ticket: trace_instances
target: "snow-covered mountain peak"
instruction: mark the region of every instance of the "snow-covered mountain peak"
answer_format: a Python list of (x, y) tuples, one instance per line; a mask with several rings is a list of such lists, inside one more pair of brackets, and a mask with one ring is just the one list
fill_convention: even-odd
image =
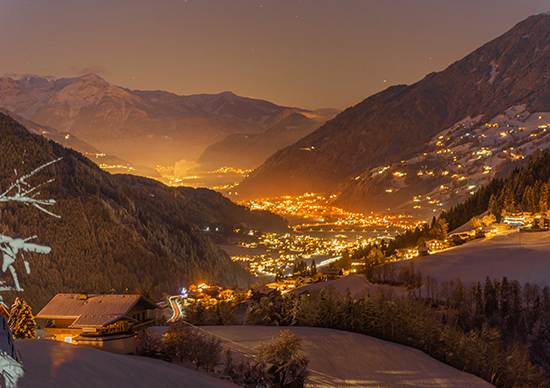
[(111, 85), (100, 77), (92, 73), (76, 79), (66, 79), (66, 85), (51, 97), (50, 103), (55, 104), (62, 103), (70, 105), (75, 107), (89, 105), (95, 105), (103, 101), (107, 98), (119, 98), (123, 100), (136, 102), (140, 98), (130, 94), (122, 89)]
[(52, 86), (53, 85), (53, 81), (51, 81), (45, 78), (39, 77), (22, 77), (18, 82), (23, 86), (28, 89), (32, 89), (47, 88)]

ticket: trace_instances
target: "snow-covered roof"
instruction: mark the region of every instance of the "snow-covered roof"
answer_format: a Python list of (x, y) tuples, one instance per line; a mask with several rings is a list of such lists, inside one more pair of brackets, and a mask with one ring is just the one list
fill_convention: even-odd
[(102, 327), (114, 322), (122, 318), (133, 319), (126, 316), (131, 309), (142, 299), (153, 310), (157, 305), (140, 295), (134, 294), (88, 294), (86, 299), (81, 299), (79, 294), (57, 294), (36, 316), (36, 318), (55, 319), (76, 319), (70, 326), (76, 328), (85, 327)]

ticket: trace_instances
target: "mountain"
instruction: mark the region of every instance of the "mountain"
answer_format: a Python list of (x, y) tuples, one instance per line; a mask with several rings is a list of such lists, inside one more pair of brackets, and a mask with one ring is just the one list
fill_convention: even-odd
[[(306, 192), (330, 192), (339, 196), (334, 204), (359, 211), (380, 211), (404, 202), (412, 209), (416, 206), (415, 200), (426, 199), (426, 207), (442, 203), (445, 207), (462, 199), (486, 180), (508, 169), (523, 156), (513, 151), (518, 147), (524, 153), (548, 146), (545, 127), (550, 118), (545, 112), (550, 111), (550, 13), (530, 17), (507, 32), (440, 72), (430, 74), (416, 84), (393, 86), (344, 111), (314, 132), (275, 154), (239, 185), (239, 197), (294, 195)], [(439, 195), (438, 188), (445, 192), (436, 203), (431, 195)]]
[(281, 113), (288, 110), (309, 113), (303, 110), (284, 107), (265, 101), (237, 96), (230, 92), (212, 95), (204, 94), (200, 95), (182, 96), (163, 91), (134, 91), (111, 85), (96, 74), (88, 74), (82, 77), (51, 80), (35, 77), (14, 80), (8, 77), (0, 78), (0, 107), (8, 110), (39, 125), (44, 125), (76, 137), (94, 147), (104, 154), (115, 155), (134, 164), (155, 168), (159, 165), (170, 166), (183, 159), (190, 161), (196, 160), (206, 147), (235, 133), (257, 134), (262, 132), (276, 121)]
[[(217, 282), (230, 286), (247, 283), (248, 274), (230, 259), (201, 229), (207, 226), (218, 228), (219, 233), (231, 233), (234, 227), (244, 224), (249, 228), (285, 230), (286, 225), (283, 219), (270, 213), (252, 213), (209, 190), (201, 190), (170, 188), (150, 179), (128, 176), (109, 175), (79, 153), (30, 133), (22, 126), (7, 116), (0, 114), (0, 192), (6, 190), (15, 179), (46, 163), (62, 157), (60, 161), (42, 170), (35, 176), (25, 179), (32, 186), (44, 183), (37, 198), (54, 199), (58, 202), (47, 209), (62, 218), (52, 217), (32, 207), (22, 206), (15, 202), (1, 203), (0, 229), (4, 235), (13, 238), (36, 236), (31, 242), (51, 247), (51, 254), (24, 253), (24, 259), (30, 263), (30, 275), (26, 270), (20, 254), (14, 265), (24, 292), (17, 294), (29, 302), (36, 312), (58, 292), (109, 292), (112, 288), (118, 292), (132, 291), (137, 287), (151, 290), (156, 298), (164, 293), (177, 293), (181, 287), (197, 281)], [(12, 282), (9, 270), (0, 279), (8, 285)], [(3, 296), (8, 303), (16, 295), (7, 291)]]
[(76, 150), (84, 155), (104, 169), (108, 169), (112, 172), (126, 172), (130, 171), (137, 175), (146, 176), (154, 178), (160, 178), (161, 176), (157, 170), (149, 167), (133, 164), (116, 156), (102, 153), (93, 146), (66, 132), (59, 132), (54, 128), (47, 126), (38, 124), (21, 116), (0, 107), (0, 113), (10, 117), (27, 128), (31, 133), (38, 134), (56, 142), (66, 147)]
[(197, 160), (202, 169), (214, 170), (224, 166), (231, 166), (236, 168), (251, 169), (260, 166), (266, 159), (277, 151), (290, 145), (319, 128), (324, 122), (334, 117), (337, 111), (331, 109), (314, 111), (309, 113), (296, 113), (289, 109), (284, 111), (271, 123), (272, 125), (263, 132), (258, 134), (233, 134), (207, 148)]

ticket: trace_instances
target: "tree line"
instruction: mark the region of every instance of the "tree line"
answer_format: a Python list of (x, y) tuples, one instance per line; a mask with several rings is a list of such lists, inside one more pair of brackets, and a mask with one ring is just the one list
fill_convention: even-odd
[[(255, 228), (286, 228), (286, 222), (280, 217), (270, 213), (252, 212), (235, 204), (210, 190), (171, 188), (147, 178), (112, 175), (99, 169), (94, 163), (77, 152), (33, 134), (10, 118), (0, 114), (0, 189), (6, 189), (14, 179), (14, 171), (24, 174), (45, 163), (63, 157), (61, 161), (41, 171), (30, 183), (54, 181), (41, 187), (40, 197), (55, 199), (56, 203), (51, 210), (62, 218), (46, 217), (24, 208), (23, 204), (7, 203), (0, 206), (0, 227), (5, 235), (16, 238), (38, 235), (33, 243), (49, 246), (52, 250), (49, 255), (25, 254), (32, 270), (28, 275), (21, 261), (14, 262), (24, 293), (7, 292), (2, 296), (10, 304), (20, 295), (38, 312), (58, 292), (78, 293), (129, 292), (137, 287), (151, 290), (154, 298), (160, 298), (163, 292), (178, 293), (182, 285), (205, 281), (231, 286), (247, 284), (247, 272), (239, 266), (201, 230), (206, 226), (215, 226), (224, 231), (231, 232), (234, 226), (244, 223)], [(11, 285), (8, 275), (5, 284)]]
[(422, 296), (397, 297), (389, 287), (353, 299), (349, 291), (343, 296), (331, 287), (306, 295), (284, 294), (249, 302), (245, 320), (246, 325), (267, 325), (323, 327), (356, 332), (414, 347), (458, 369), (477, 375), (498, 387), (548, 387), (550, 364), (550, 348), (548, 328), (550, 324), (550, 289), (527, 284), (523, 287), (516, 281), (487, 279), (486, 283), (466, 286), (459, 280), (440, 283), (428, 277), (425, 281), (426, 290)]
[(223, 350), (221, 340), (212, 335), (202, 332), (199, 328), (191, 326), (182, 320), (171, 323), (166, 334), (161, 336), (147, 330), (139, 331), (138, 336), (138, 346), (141, 355), (158, 358), (171, 362), (176, 358), (189, 361), (194, 365), (196, 369), (202, 368), (208, 372), (212, 372), (223, 362), (223, 369), (217, 371), (219, 375), (228, 379), (241, 387), (248, 388), (303, 388), (308, 375), (307, 369), (309, 361), (301, 351), (301, 339), (288, 330), (284, 330), (269, 342), (261, 343), (256, 358), (242, 357), (235, 363), (233, 352), (228, 348)]

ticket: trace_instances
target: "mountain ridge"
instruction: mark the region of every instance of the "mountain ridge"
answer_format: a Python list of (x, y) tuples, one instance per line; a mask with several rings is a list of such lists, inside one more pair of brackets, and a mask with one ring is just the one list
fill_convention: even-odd
[[(26, 272), (21, 259), (14, 262), (24, 293), (5, 292), (4, 297), (8, 303), (17, 295), (28, 301), (34, 309), (41, 309), (57, 292), (109, 292), (113, 289), (118, 292), (131, 292), (137, 287), (151, 290), (157, 299), (164, 292), (174, 294), (183, 286), (202, 281), (215, 282), (231, 286), (248, 284), (249, 275), (222, 250), (202, 230), (206, 225), (230, 234), (236, 225), (247, 224), (249, 228), (286, 229), (284, 219), (269, 213), (252, 213), (209, 190), (181, 189), (167, 187), (156, 181), (140, 177), (112, 175), (102, 170), (81, 154), (28, 131), (10, 117), (0, 114), (0, 154), (0, 187), (5, 190), (14, 180), (14, 171), (26, 174), (45, 163), (63, 158), (27, 181), (31, 186), (54, 179), (40, 188), (40, 198), (55, 199), (57, 204), (48, 209), (62, 218), (55, 218), (42, 213), (32, 207), (20, 206), (16, 203), (2, 203), (0, 223), (4, 235), (14, 238), (25, 238), (36, 235), (34, 243), (51, 247), (50, 255), (25, 253), (25, 259), (30, 263), (31, 273)], [(0, 280), (10, 283), (9, 271)]]
[(468, 117), (484, 116), (487, 121), (513, 106), (525, 104), (530, 113), (550, 111), (550, 72), (547, 65), (550, 57), (550, 18), (545, 15), (537, 15), (520, 22), (505, 34), (482, 46), (464, 58), (452, 64), (441, 72), (428, 74), (425, 78), (409, 86), (403, 85), (393, 86), (347, 109), (309, 135), (272, 156), (237, 187), (238, 198), (303, 194), (305, 192), (323, 192), (344, 193), (344, 199), (338, 200), (337, 204), (360, 210), (382, 210), (369, 207), (368, 203), (372, 197), (368, 189), (354, 181), (358, 176), (364, 178), (372, 168), (383, 165), (390, 165), (426, 152), (425, 148), (434, 135)]
[(111, 85), (96, 74), (90, 73), (81, 77), (52, 80), (38, 77), (23, 78), (16, 80), (6, 77), (0, 78), (0, 107), (33, 122), (54, 128), (59, 132), (68, 133), (91, 145), (102, 153), (115, 155), (134, 164), (140, 164), (155, 168), (159, 165), (170, 166), (183, 159), (188, 161), (197, 159), (206, 147), (234, 133), (259, 134), (279, 120), (279, 115), (287, 110), (315, 115), (312, 111), (281, 106), (267, 101), (238, 96), (231, 92), (182, 96), (170, 92), (132, 90)]

